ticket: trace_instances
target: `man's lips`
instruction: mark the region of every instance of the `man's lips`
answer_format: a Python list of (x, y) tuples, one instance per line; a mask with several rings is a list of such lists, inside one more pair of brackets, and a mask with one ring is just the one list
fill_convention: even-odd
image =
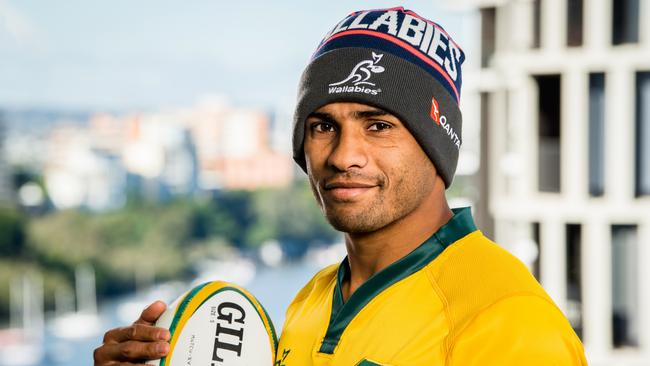
[(348, 201), (364, 193), (377, 186), (376, 184), (371, 184), (359, 182), (348, 182), (339, 181), (325, 184), (325, 190), (334, 200), (339, 201)]
[(370, 184), (359, 182), (335, 181), (337, 182), (332, 182), (325, 184), (325, 189), (328, 190), (339, 188), (349, 189), (354, 188), (371, 188), (377, 185), (375, 184)]

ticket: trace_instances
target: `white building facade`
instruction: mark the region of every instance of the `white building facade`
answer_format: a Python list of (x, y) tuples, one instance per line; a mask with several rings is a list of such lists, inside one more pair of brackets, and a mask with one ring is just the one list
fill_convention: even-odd
[(650, 365), (650, 0), (460, 0), (452, 3), (480, 10), (479, 24), (475, 29), (481, 38), (480, 48), (465, 51), (475, 64), (465, 68), (462, 107), (465, 120), (476, 118), (481, 121), (481, 167), (485, 196), (482, 203), (493, 220), (492, 237), (524, 260), (569, 319), (584, 343), (590, 365)]

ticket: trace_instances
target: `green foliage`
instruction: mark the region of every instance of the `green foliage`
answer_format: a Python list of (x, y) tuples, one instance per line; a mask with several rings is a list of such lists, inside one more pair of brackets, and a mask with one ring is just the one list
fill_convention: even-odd
[(295, 242), (307, 244), (315, 241), (328, 242), (333, 240), (338, 234), (326, 221), (316, 203), (307, 181), (295, 182), (292, 186), (278, 190), (269, 190), (256, 192), (254, 196), (255, 212), (258, 213), (256, 225), (248, 233), (248, 242), (254, 245), (258, 245), (268, 239), (275, 239), (286, 242)]
[(78, 265), (86, 263), (95, 267), (97, 288), (101, 297), (134, 289), (136, 278), (153, 274), (157, 280), (179, 278), (188, 274), (198, 259), (225, 256), (237, 250), (257, 247), (270, 238), (302, 248), (316, 242), (331, 241), (338, 235), (326, 221), (316, 204), (307, 181), (300, 181), (285, 188), (267, 189), (255, 191), (222, 191), (208, 199), (182, 200), (164, 204), (141, 201), (137, 204), (131, 203), (122, 209), (104, 213), (94, 213), (72, 210), (60, 211), (28, 220), (16, 211), (0, 211), (0, 253), (4, 259), (0, 264), (0, 315), (6, 307), (8, 292), (1, 292), (8, 285), (10, 278), (21, 271), (40, 271), (46, 278), (46, 296), (51, 296), (56, 287), (73, 288), (74, 272)]
[(16, 211), (8, 208), (0, 208), (0, 257), (16, 256), (21, 254), (24, 248), (25, 238), (26, 234), (25, 221), (23, 217)]
[(194, 238), (222, 238), (239, 248), (248, 247), (257, 247), (267, 240), (272, 239), (281, 241), (301, 243), (307, 245), (315, 241), (325, 242), (333, 240), (338, 234), (326, 221), (317, 205), (307, 182), (303, 181), (298, 181), (291, 185), (283, 188), (264, 189), (255, 191), (227, 191), (219, 193), (209, 202), (195, 205), (192, 225)]
[[(37, 253), (44, 263), (56, 264), (71, 274), (80, 263), (89, 263), (95, 266), (100, 277), (126, 288), (132, 288), (135, 275), (143, 266), (153, 268), (159, 278), (168, 278), (177, 276), (187, 269), (189, 264), (182, 261), (182, 248), (190, 239), (191, 206), (182, 204), (167, 206), (145, 206), (126, 209), (104, 214), (91, 214), (74, 211), (61, 212), (32, 221), (30, 227), (31, 239), (29, 243), (30, 249)], [(98, 281), (98, 287), (111, 292), (111, 284)]]
[(212, 202), (211, 207), (213, 215), (211, 221), (211, 227), (210, 236), (224, 237), (237, 247), (242, 248), (249, 244), (246, 240), (246, 234), (251, 228), (255, 221), (256, 214), (252, 205), (252, 193), (248, 191), (225, 191), (215, 196)]

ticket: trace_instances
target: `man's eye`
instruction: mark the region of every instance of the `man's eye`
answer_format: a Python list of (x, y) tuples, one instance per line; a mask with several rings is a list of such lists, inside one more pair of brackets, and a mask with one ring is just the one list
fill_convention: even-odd
[(370, 130), (377, 131), (379, 131), (391, 128), (392, 127), (390, 124), (382, 122), (375, 122), (370, 126)]
[(319, 122), (311, 125), (311, 129), (317, 132), (332, 132), (335, 130), (335, 126), (333, 124), (326, 122)]

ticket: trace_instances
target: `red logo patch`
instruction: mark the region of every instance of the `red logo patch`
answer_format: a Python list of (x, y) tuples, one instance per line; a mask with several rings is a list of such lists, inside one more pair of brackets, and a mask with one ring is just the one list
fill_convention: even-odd
[(440, 112), (437, 100), (433, 96), (432, 99), (432, 103), (430, 115), (433, 120), (436, 124), (440, 125)]

